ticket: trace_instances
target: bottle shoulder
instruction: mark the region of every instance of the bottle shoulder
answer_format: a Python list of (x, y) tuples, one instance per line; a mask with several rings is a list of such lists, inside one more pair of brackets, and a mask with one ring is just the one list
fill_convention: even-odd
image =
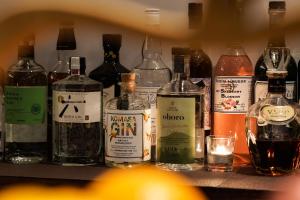
[(189, 80), (173, 80), (160, 88), (157, 93), (161, 95), (197, 95), (204, 94), (204, 89), (199, 87), (198, 86), (194, 84), (188, 79)]
[(110, 110), (119, 110), (118, 108), (121, 101), (125, 101), (128, 106), (128, 108), (123, 110), (143, 110), (150, 109), (150, 105), (148, 102), (141, 98), (135, 95), (130, 95), (130, 96), (126, 98), (122, 97), (122, 96), (111, 99), (106, 103), (105, 108), (105, 109)]
[(102, 88), (102, 84), (99, 82), (89, 78), (87, 76), (83, 75), (70, 75), (64, 79), (57, 81), (53, 83), (53, 87), (59, 89), (68, 88), (72, 88), (72, 86), (75, 88), (89, 88), (87, 87), (94, 88), (98, 88), (100, 91)]
[(18, 62), (12, 65), (8, 68), (8, 72), (39, 72), (46, 73), (46, 71), (44, 67), (36, 62), (36, 61), (30, 59), (30, 60), (25, 59), (21, 59), (17, 61)]

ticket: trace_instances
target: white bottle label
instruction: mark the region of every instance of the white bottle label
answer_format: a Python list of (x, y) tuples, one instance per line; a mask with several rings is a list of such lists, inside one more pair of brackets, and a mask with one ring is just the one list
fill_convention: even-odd
[[(266, 81), (257, 81), (255, 82), (254, 93), (254, 98), (255, 102), (259, 102), (258, 101), (266, 98), (268, 91), (268, 82)], [(295, 82), (293, 81), (286, 81), (286, 98), (292, 100), (294, 97), (295, 86)]]
[(115, 85), (113, 85), (107, 88), (104, 88), (103, 91), (103, 105), (105, 106), (107, 102), (111, 99), (115, 97), (114, 94), (115, 96)]
[(146, 161), (150, 160), (151, 152), (151, 121), (150, 117), (151, 111), (150, 109), (142, 110), (114, 110), (106, 109), (105, 112), (105, 154), (106, 152), (105, 158), (106, 160), (115, 162), (119, 163), (126, 162), (137, 162)]
[(191, 80), (192, 82), (200, 87), (203, 87), (204, 85), (204, 93), (205, 91), (204, 98), (204, 130), (210, 130), (211, 128), (211, 78), (191, 78)]
[(156, 111), (157, 113), (156, 102), (157, 92), (159, 88), (160, 87), (136, 87), (135, 94), (146, 101), (150, 103), (151, 107), (151, 143), (152, 145), (156, 145)]
[(101, 92), (75, 92), (57, 91), (53, 90), (53, 118), (56, 122), (69, 123), (87, 123), (100, 122), (101, 118)]
[(252, 76), (217, 76), (215, 78), (215, 82), (214, 105), (214, 112), (231, 113), (247, 113), (248, 108), (251, 104), (251, 94)]

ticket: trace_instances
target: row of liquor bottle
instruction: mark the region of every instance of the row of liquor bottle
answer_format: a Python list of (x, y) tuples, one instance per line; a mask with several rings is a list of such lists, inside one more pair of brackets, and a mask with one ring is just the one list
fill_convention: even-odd
[[(225, 54), (220, 57), (215, 68), (214, 89), (214, 101), (211, 97), (212, 65), (207, 55), (199, 48), (198, 43), (190, 49), (180, 48), (172, 49), (174, 68), (173, 78), (171, 82), (171, 72), (161, 59), (160, 40), (147, 33), (143, 46), (143, 62), (133, 70), (136, 75), (124, 75), (124, 81), (120, 86), (121, 74), (130, 72), (119, 63), (119, 50), (121, 46), (121, 35), (103, 35), (104, 63), (89, 74), (90, 78), (101, 82), (95, 82), (85, 76), (85, 60), (74, 56), (69, 64), (69, 58), (76, 47), (74, 28), (69, 24), (65, 24), (60, 30), (57, 47), (59, 57), (56, 69), (47, 76), (44, 69), (34, 62), (34, 48), (32, 38), (27, 38), (19, 48), (19, 62), (8, 70), (7, 80), (4, 87), (5, 93), (5, 160), (15, 163), (27, 163), (45, 161), (47, 153), (54, 151), (50, 159), (62, 164), (90, 164), (99, 162), (105, 146), (106, 163), (110, 165), (141, 162), (149, 160), (151, 153), (154, 160), (156, 154), (159, 163), (170, 163), (165, 166), (171, 169), (193, 169), (192, 165), (184, 165), (188, 163), (203, 164), (204, 154), (204, 137), (209, 134), (212, 127), (214, 134), (232, 133), (236, 134), (235, 154), (239, 156), (241, 163), (249, 161), (245, 130), (245, 116), (253, 100), (252, 90), (256, 101), (265, 98), (268, 88), (267, 67), (262, 56), (258, 60), (255, 70), (255, 85), (252, 81), (253, 71), (252, 64), (241, 46), (231, 46)], [(270, 23), (271, 30), (278, 34), (269, 39), (269, 46), (285, 46), (283, 30), (279, 29), (285, 12), (285, 2), (278, 2), (269, 3)], [(287, 92), (285, 97), (297, 101), (297, 66), (294, 60), (290, 59), (287, 69)], [(197, 28), (202, 12), (202, 4), (191, 3), (189, 6), (190, 28)], [(150, 9), (145, 12), (149, 17), (149, 24), (156, 28), (158, 24), (159, 9)], [(141, 99), (137, 101), (131, 94), (134, 90)], [(103, 108), (105, 113), (104, 118), (105, 134), (102, 132)], [(48, 109), (48, 128), (45, 114)], [(119, 98), (109, 101), (114, 96)], [(102, 101), (102, 86), (104, 88)], [(124, 88), (121, 96), (121, 87)], [(213, 118), (211, 115), (213, 106)], [(73, 75), (69, 76), (70, 70)], [(211, 117), (213, 122), (211, 128)]]

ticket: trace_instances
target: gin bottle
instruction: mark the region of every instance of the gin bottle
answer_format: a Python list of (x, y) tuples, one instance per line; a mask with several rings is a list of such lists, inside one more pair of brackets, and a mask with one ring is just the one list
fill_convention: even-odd
[[(166, 84), (170, 81), (171, 77), (171, 72), (169, 68), (165, 65), (161, 58), (162, 54), (161, 41), (157, 38), (149, 33), (147, 33), (144, 40), (142, 52), (143, 60), (141, 64), (134, 68), (134, 72), (136, 73), (136, 95), (144, 99), (150, 103), (151, 107), (151, 118), (152, 122), (151, 135), (152, 140), (151, 142), (152, 146), (151, 151), (152, 152), (151, 159), (153, 161), (155, 161), (156, 131), (156, 98), (157, 90), (162, 86)], [(160, 9), (146, 9), (147, 25), (150, 30), (159, 29), (160, 21)]]
[(121, 45), (122, 36), (118, 34), (103, 34), (104, 60), (102, 65), (92, 71), (88, 76), (92, 79), (98, 81), (102, 83), (104, 88), (103, 92), (104, 102), (104, 106), (107, 101), (115, 97), (120, 96), (120, 86), (119, 84), (121, 80), (121, 73), (127, 73), (130, 71), (120, 63), (119, 58), (119, 52)]
[(201, 47), (201, 28), (202, 16), (203, 10), (202, 3), (189, 3), (189, 29), (196, 35), (191, 38), (191, 50), (190, 73), (190, 77), (192, 82), (205, 90), (205, 98), (204, 103), (205, 101), (204, 116), (204, 124), (205, 136), (210, 135), (211, 127), (211, 88), (212, 68), (212, 64), (210, 59), (206, 53), (205, 53)]
[(173, 48), (172, 51), (173, 56), (174, 74), (172, 81), (160, 88), (157, 94), (157, 165), (164, 169), (177, 171), (182, 170), (196, 170), (203, 166), (204, 156), (204, 129), (203, 125), (204, 113), (204, 92), (196, 85), (192, 83), (188, 76), (190, 57), (190, 50), (186, 48)]
[(150, 161), (151, 151), (151, 113), (150, 104), (142, 98), (135, 96), (135, 91), (136, 87), (135, 80), (135, 73), (126, 73), (121, 75), (122, 80), (121, 85), (121, 96), (108, 101), (105, 108), (105, 162), (107, 166), (126, 167), (130, 167)]
[(74, 56), (74, 51), (76, 48), (76, 43), (73, 24), (68, 22), (65, 22), (60, 25), (57, 43), (56, 47), (57, 53), (57, 62), (53, 68), (48, 74), (48, 129), (48, 146), (49, 160), (51, 160), (52, 156), (52, 102), (52, 86), (53, 82), (66, 78), (70, 73), (69, 64), (69, 57)]
[(246, 126), (247, 142), (249, 149), (252, 162), (257, 172), (264, 175), (275, 176), (287, 174), (292, 172), (299, 166), (300, 152), (299, 154), (300, 134), (300, 106), (296, 103), (288, 101), (285, 95), (286, 93), (286, 76), (288, 75), (287, 66), (289, 62), (289, 49), (282, 47), (268, 47), (265, 51), (264, 61), (267, 67), (268, 87), (268, 94), (266, 98), (257, 102), (249, 108), (246, 120)]
[(71, 75), (64, 79), (53, 83), (53, 161), (65, 165), (87, 165), (96, 164), (100, 159), (102, 144), (102, 84), (89, 78), (85, 74), (85, 58), (81, 57), (71, 57), (70, 59)]
[[(269, 1), (269, 24), (270, 34), (268, 43), (268, 47), (286, 47), (285, 41), (285, 37), (283, 25), (286, 11), (285, 6), (285, 1)], [(267, 94), (268, 90), (268, 78), (266, 74), (267, 67), (264, 61), (263, 55), (261, 55), (258, 60), (255, 66), (255, 73), (254, 96), (254, 102), (258, 102), (260, 100), (265, 98)], [(293, 59), (292, 55), (287, 66), (288, 75), (286, 77), (286, 97), (292, 101), (298, 102), (297, 91), (297, 86), (298, 88), (297, 79), (297, 65), (294, 58)]]
[(30, 36), (24, 40), (18, 50), (18, 62), (9, 68), (4, 88), (5, 102), (5, 160), (17, 164), (37, 163), (40, 162), (45, 161), (47, 154), (47, 75), (45, 69), (34, 61), (34, 36)]

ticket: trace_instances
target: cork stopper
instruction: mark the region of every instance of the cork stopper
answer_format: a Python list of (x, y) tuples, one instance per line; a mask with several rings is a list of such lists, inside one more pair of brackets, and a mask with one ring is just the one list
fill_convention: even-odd
[(136, 83), (135, 85), (136, 74), (134, 73), (122, 73), (121, 75), (121, 79), (122, 83), (121, 86), (123, 91), (129, 93), (133, 93), (135, 91)]

